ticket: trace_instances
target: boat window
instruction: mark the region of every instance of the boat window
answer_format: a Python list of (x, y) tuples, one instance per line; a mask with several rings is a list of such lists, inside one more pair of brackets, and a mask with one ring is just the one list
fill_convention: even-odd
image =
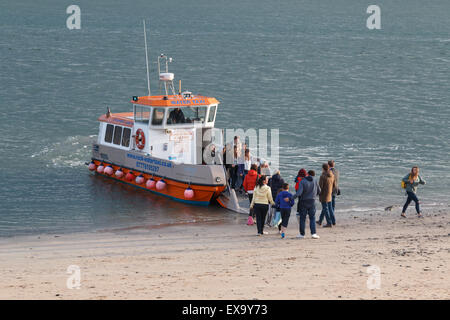
[(205, 106), (188, 106), (190, 107), (169, 108), (169, 114), (167, 120), (167, 124), (180, 124), (198, 122), (204, 123), (206, 115), (207, 107)]
[(123, 129), (122, 142), (122, 146), (127, 147), (129, 147), (130, 140), (131, 130), (130, 128), (125, 128)]
[(111, 143), (112, 141), (113, 132), (114, 128), (114, 125), (110, 124), (107, 124), (105, 135), (105, 142)]
[(208, 122), (213, 122), (215, 118), (216, 110), (216, 106), (211, 106), (213, 107), (210, 107), (209, 111)]
[(152, 125), (161, 125), (163, 121), (165, 109), (163, 108), (154, 108), (153, 110), (152, 121)]
[(135, 122), (146, 123), (148, 124), (149, 123), (150, 115), (150, 109), (149, 107), (139, 106), (135, 105), (135, 109), (134, 118)]
[(120, 145), (122, 133), (122, 127), (120, 126), (115, 126), (114, 134), (113, 143), (117, 145)]

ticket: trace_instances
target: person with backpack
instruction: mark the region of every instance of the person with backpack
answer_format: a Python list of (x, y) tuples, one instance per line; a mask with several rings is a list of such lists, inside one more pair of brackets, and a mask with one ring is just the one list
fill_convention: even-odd
[(421, 218), (422, 214), (420, 208), (420, 202), (416, 194), (417, 190), (419, 184), (425, 185), (426, 181), (422, 179), (419, 173), (419, 168), (415, 165), (411, 170), (411, 172), (405, 176), (402, 180), (402, 186), (405, 190), (408, 197), (404, 205), (402, 210), (401, 217), (406, 218), (406, 211), (411, 201), (415, 201), (415, 206), (418, 217)]
[(336, 182), (333, 174), (330, 172), (328, 163), (324, 163), (322, 166), (322, 175), (320, 176), (319, 183), (320, 191), (319, 200), (322, 205), (322, 209), (321, 214), (317, 223), (321, 226), (324, 216), (328, 224), (323, 226), (329, 228), (336, 224), (334, 213), (332, 206), (332, 192), (336, 185)]
[[(251, 204), (253, 197), (254, 188), (255, 188), (259, 176), (257, 172), (257, 166), (256, 164), (252, 164), (249, 171), (248, 172), (244, 179), (243, 186), (243, 187), (245, 191), (248, 195), (250, 204)], [(250, 209), (247, 225), (253, 225), (255, 216), (254, 210)]]
[(303, 168), (301, 168), (298, 172), (298, 173), (295, 179), (294, 178), (295, 186), (295, 190), (297, 191), (299, 187), (299, 184), (302, 179), (307, 176), (307, 173), (305, 169)]
[[(294, 181), (296, 183), (295, 186), (295, 190), (297, 193), (299, 186), (299, 185), (302, 179), (307, 176), (307, 173), (305, 169), (303, 168), (301, 168), (298, 173)], [(299, 216), (300, 208), (300, 202), (298, 202), (297, 205), (297, 213)]]
[(334, 175), (335, 176), (336, 184), (335, 188), (333, 188), (332, 197), (332, 205), (333, 211), (335, 214), (335, 208), (336, 196), (340, 195), (339, 182), (339, 171), (335, 168), (335, 164), (334, 160), (329, 160), (328, 163), (330, 170)]
[(293, 196), (289, 191), (289, 183), (283, 183), (282, 190), (277, 194), (275, 202), (277, 207), (279, 207), (281, 214), (281, 226), (280, 224), (281, 238), (283, 239), (285, 238), (285, 234), (288, 224), (291, 212), (291, 209), (294, 204), (294, 200)]
[(320, 237), (316, 234), (316, 230), (315, 213), (316, 213), (315, 202), (316, 197), (320, 194), (321, 190), (319, 185), (316, 179), (314, 179), (315, 174), (315, 170), (310, 170), (305, 178), (301, 180), (298, 190), (293, 198), (299, 198), (298, 202), (300, 207), (299, 216), (299, 234), (297, 238), (303, 239), (305, 235), (306, 216), (310, 217), (309, 218), (311, 235), (313, 239), (319, 239)]
[(256, 216), (257, 222), (257, 227), (258, 235), (268, 234), (263, 230), (266, 216), (269, 208), (269, 204), (275, 205), (272, 196), (271, 188), (268, 185), (268, 180), (266, 176), (262, 175), (258, 180), (255, 189), (254, 189), (252, 201), (250, 205), (250, 209), (254, 208)]

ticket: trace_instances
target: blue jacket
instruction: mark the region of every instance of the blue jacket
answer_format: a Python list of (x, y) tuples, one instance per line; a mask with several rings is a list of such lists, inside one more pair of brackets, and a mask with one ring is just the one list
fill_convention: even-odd
[(308, 200), (314, 200), (319, 195), (321, 190), (320, 189), (319, 185), (316, 179), (315, 180), (312, 176), (308, 176), (304, 178), (303, 178), (299, 184), (299, 187), (294, 197), (294, 198), (299, 197), (300, 202), (301, 201)]
[[(275, 201), (277, 208), (288, 209), (290, 209), (294, 204), (295, 203), (293, 195), (290, 192), (286, 191), (281, 191), (277, 196)], [(288, 197), (290, 201), (288, 202), (287, 202), (283, 199), (285, 198)]]

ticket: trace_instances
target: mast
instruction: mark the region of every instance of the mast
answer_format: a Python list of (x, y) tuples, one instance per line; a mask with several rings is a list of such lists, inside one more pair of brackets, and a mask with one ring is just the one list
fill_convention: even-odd
[(149, 73), (148, 55), (147, 42), (146, 36), (146, 32), (145, 19), (143, 21), (144, 33), (145, 51), (146, 57), (146, 61), (147, 77), (148, 91), (148, 95), (151, 96), (150, 86)]

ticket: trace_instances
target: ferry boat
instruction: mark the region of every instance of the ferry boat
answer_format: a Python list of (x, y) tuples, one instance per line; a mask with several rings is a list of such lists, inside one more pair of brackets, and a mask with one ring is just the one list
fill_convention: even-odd
[[(89, 169), (99, 175), (185, 203), (204, 206), (216, 201), (225, 208), (240, 212), (245, 212), (239, 206), (235, 193), (227, 184), (226, 172), (221, 161), (215, 161), (221, 157), (223, 145), (223, 133), (216, 147), (217, 153), (210, 163), (205, 163), (203, 155), (206, 151), (211, 153), (211, 141), (205, 140), (206, 136), (214, 136), (207, 130), (222, 130), (214, 128), (219, 101), (213, 97), (195, 95), (187, 91), (181, 93), (181, 80), (176, 94), (174, 84), (174, 74), (168, 72), (168, 65), (173, 59), (161, 54), (158, 58), (158, 66), (160, 95), (133, 96), (131, 102), (132, 112), (111, 113), (110, 109), (98, 118), (99, 124), (98, 139), (93, 145), (91, 162), (87, 163)], [(165, 62), (165, 71), (160, 68)]]

